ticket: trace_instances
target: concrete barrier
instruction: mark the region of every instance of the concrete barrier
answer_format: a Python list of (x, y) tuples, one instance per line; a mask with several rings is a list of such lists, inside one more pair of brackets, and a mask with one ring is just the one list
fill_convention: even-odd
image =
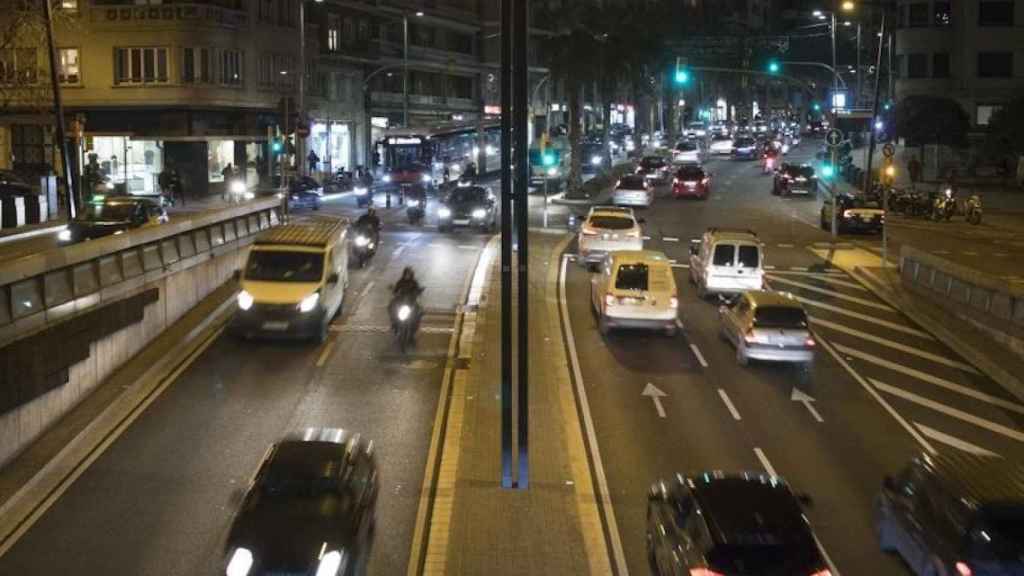
[(7, 263), (0, 270), (0, 439), (0, 466), (8, 461), (85, 397), (109, 375), (211, 292), (230, 280), (234, 271), (242, 265), (246, 251), (257, 233), (279, 223), (279, 201), (267, 200), (236, 206), (167, 225), (46, 251)]
[(1024, 358), (1024, 289), (1005, 280), (991, 276), (903, 244), (901, 248), (901, 281), (905, 288), (925, 298), (993, 339), (1017, 356)]

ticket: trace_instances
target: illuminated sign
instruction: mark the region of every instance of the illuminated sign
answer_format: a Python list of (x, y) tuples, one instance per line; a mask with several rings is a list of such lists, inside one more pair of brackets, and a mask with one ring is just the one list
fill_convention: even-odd
[(387, 142), (391, 145), (420, 145), (422, 142), (421, 138), (417, 137), (390, 137)]
[(371, 117), (371, 125), (374, 127), (383, 128), (387, 128), (389, 125), (389, 121), (387, 117)]
[(484, 113), (488, 115), (501, 115), (501, 107), (494, 105), (485, 105), (484, 109)]

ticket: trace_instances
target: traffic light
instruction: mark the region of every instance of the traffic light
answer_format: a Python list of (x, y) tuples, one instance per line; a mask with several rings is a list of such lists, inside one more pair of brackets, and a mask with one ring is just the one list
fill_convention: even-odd
[(813, 105), (813, 109), (816, 111), (820, 111), (821, 109), (821, 107), (819, 103), (815, 102)]
[(780, 70), (780, 66), (779, 62), (775, 60), (770, 60), (767, 67), (769, 73), (773, 74), (777, 74)]
[(830, 164), (823, 164), (821, 168), (821, 174), (823, 178), (830, 179), (835, 175), (835, 171), (834, 167)]
[(543, 166), (548, 167), (553, 166), (556, 161), (555, 155), (549, 152), (545, 152), (542, 156), (542, 162)]
[(686, 84), (689, 82), (690, 76), (688, 71), (684, 69), (675, 71), (675, 82), (678, 84)]
[(274, 138), (271, 142), (271, 150), (273, 154), (280, 154), (283, 150), (283, 144), (280, 138)]

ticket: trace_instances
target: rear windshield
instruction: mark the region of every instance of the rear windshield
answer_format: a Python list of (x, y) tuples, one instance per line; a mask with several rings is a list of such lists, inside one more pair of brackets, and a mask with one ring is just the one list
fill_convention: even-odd
[(629, 189), (640, 190), (645, 189), (645, 182), (643, 178), (639, 177), (624, 177), (620, 182), (619, 187), (625, 189)]
[(878, 201), (872, 200), (867, 200), (862, 197), (859, 196), (855, 197), (851, 197), (847, 202), (848, 205), (853, 208), (861, 208), (880, 209), (881, 207)]
[(616, 289), (625, 290), (648, 291), (648, 278), (649, 270), (647, 265), (642, 263), (635, 264), (626, 264), (619, 267), (615, 285)]
[(773, 306), (765, 306), (756, 308), (754, 323), (757, 327), (770, 328), (807, 328), (807, 323), (806, 315), (803, 310), (795, 307)]
[(688, 180), (698, 180), (704, 178), (705, 174), (701, 168), (694, 166), (686, 167), (680, 169), (677, 174), (681, 179)]
[(99, 222), (123, 222), (131, 220), (136, 213), (137, 205), (133, 203), (91, 203), (86, 205), (82, 214), (78, 217), (80, 221)]
[(713, 265), (718, 266), (733, 266), (735, 259), (735, 246), (730, 244), (720, 244), (715, 247), (713, 257)]
[(245, 279), (255, 281), (294, 282), (318, 282), (322, 276), (324, 255), (319, 253), (252, 250), (249, 255), (248, 261), (246, 266)]
[(486, 198), (486, 192), (483, 188), (473, 187), (467, 187), (465, 188), (458, 188), (450, 195), (450, 202), (454, 204), (479, 203), (484, 201)]
[(717, 545), (708, 555), (709, 564), (717, 571), (727, 574), (779, 574), (784, 573), (780, 568), (788, 567), (796, 572), (806, 566), (810, 554), (806, 551), (797, 550), (780, 542), (775, 534), (751, 535), (738, 535), (742, 543)]
[(739, 247), (738, 258), (739, 266), (747, 268), (757, 268), (759, 265), (759, 250), (757, 246), (743, 245)]
[(735, 140), (735, 147), (749, 147), (755, 145), (755, 140), (748, 138), (740, 138)]
[(801, 176), (809, 178), (814, 176), (814, 168), (807, 166), (792, 166), (787, 169), (788, 173), (793, 176)]
[(657, 157), (647, 157), (642, 160), (642, 165), (646, 167), (662, 167), (666, 164), (663, 158)]
[(697, 144), (690, 142), (681, 142), (676, 145), (675, 150), (683, 152), (689, 151), (693, 151), (697, 150)]
[(615, 230), (623, 230), (632, 228), (634, 224), (631, 218), (616, 216), (595, 215), (590, 218), (589, 225), (596, 228)]

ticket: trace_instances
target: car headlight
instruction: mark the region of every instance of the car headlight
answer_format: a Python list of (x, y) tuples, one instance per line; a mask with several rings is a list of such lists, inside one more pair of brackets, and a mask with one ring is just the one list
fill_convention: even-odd
[(472, 217), (476, 219), (481, 219), (485, 217), (487, 213), (485, 209), (475, 209), (472, 213)]
[(254, 297), (244, 289), (237, 296), (237, 301), (238, 305), (241, 310), (249, 310), (253, 306), (254, 302)]
[(362, 235), (358, 235), (355, 239), (355, 244), (359, 247), (363, 247), (369, 244), (369, 237)]
[(299, 303), (298, 307), (301, 313), (306, 313), (312, 311), (316, 306), (319, 300), (320, 296), (320, 292), (314, 292), (306, 297)]
[(416, 199), (411, 199), (407, 201), (407, 203), (408, 207), (412, 208), (416, 208), (420, 206), (420, 200)]
[(425, 174), (421, 176), (421, 181), (425, 183), (429, 183), (433, 180), (432, 179), (430, 175)]
[(492, 156), (496, 154), (496, 150), (493, 146), (489, 145), (485, 145), (485, 154), (488, 156)]
[(595, 155), (591, 157), (591, 164), (595, 166), (600, 165), (602, 161), (602, 160), (601, 156)]
[(226, 568), (226, 576), (247, 576), (253, 564), (253, 557), (251, 551), (243, 547), (239, 547), (234, 552)]
[(245, 183), (239, 180), (235, 180), (230, 183), (230, 192), (238, 194), (242, 194), (246, 193), (247, 189)]
[(550, 167), (547, 171), (547, 175), (550, 176), (557, 176), (558, 174), (558, 169), (554, 167)]
[(438, 209), (438, 216), (443, 219), (448, 219), (451, 215), (451, 210), (446, 207), (442, 207)]
[(363, 187), (356, 187), (358, 188), (354, 188), (354, 191), (355, 195), (360, 196), (364, 196), (368, 194), (368, 189)]
[(382, 182), (388, 183), (392, 181), (391, 175), (387, 174), (385, 174), (382, 179), (384, 181)]
[(344, 553), (337, 551), (332, 551), (323, 555), (320, 560), (315, 576), (335, 576), (341, 572), (345, 561)]
[(406, 321), (410, 317), (412, 312), (412, 308), (408, 305), (403, 305), (399, 307), (397, 313), (397, 317), (399, 321)]
[(57, 236), (58, 240), (64, 242), (72, 240), (72, 232), (68, 229), (64, 229), (59, 232)]

